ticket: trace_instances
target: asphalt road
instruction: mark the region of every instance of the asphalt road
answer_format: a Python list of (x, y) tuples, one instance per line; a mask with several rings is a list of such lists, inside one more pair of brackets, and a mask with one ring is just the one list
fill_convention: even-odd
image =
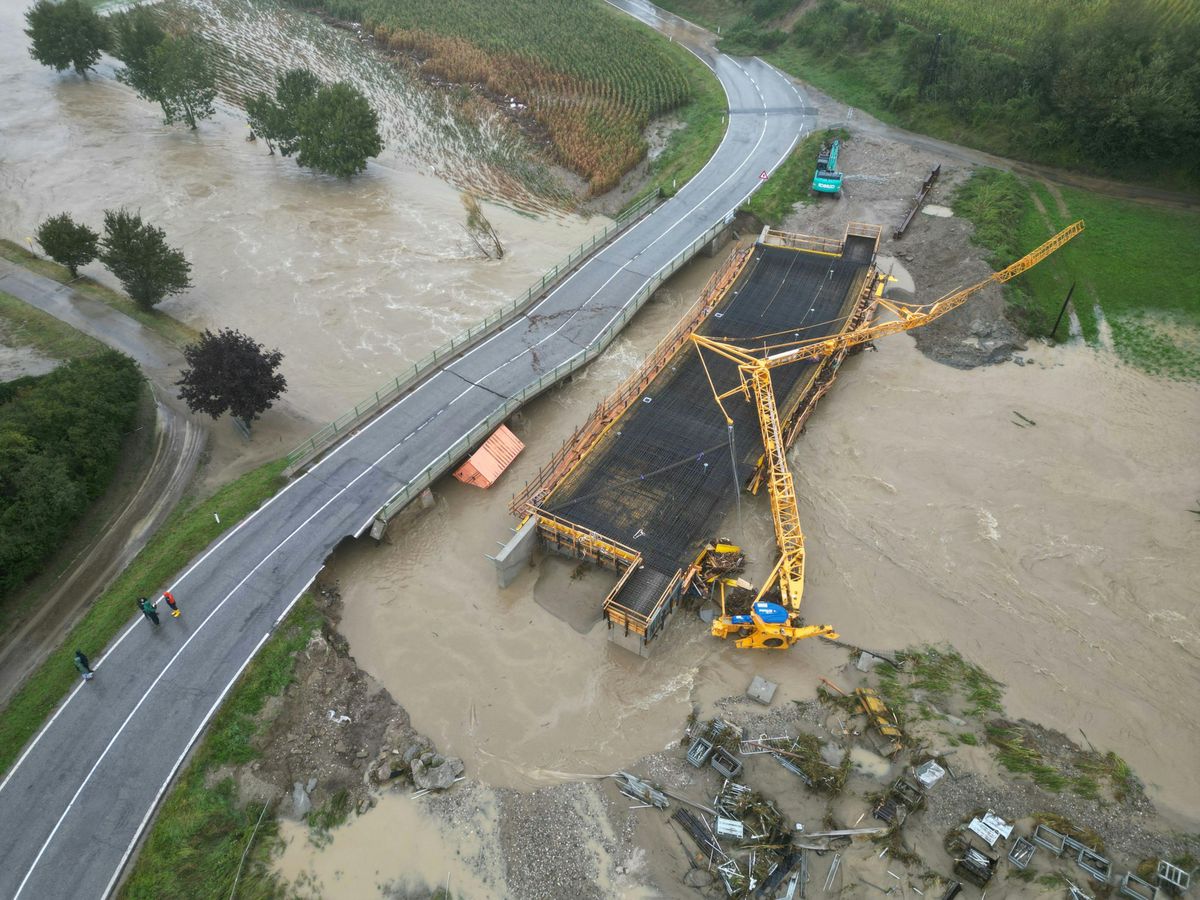
[[(78, 685), (0, 785), (0, 898), (104, 897), (113, 889), (139, 837), (188, 750), (252, 656), (315, 577), (338, 541), (368, 526), (379, 505), (514, 394), (572, 356), (609, 325), (641, 287), (708, 228), (732, 211), (788, 154), (808, 120), (802, 113), (803, 101), (790, 82), (763, 62), (707, 55), (727, 92), (732, 113), (726, 136), (708, 165), (680, 192), (601, 251), (526, 314), (420, 384), (203, 553), (171, 584), (184, 615), (156, 629), (138, 615), (97, 662), (95, 681)], [(648, 16), (646, 5), (630, 4), (640, 19)], [(150, 596), (168, 585), (145, 585)]]

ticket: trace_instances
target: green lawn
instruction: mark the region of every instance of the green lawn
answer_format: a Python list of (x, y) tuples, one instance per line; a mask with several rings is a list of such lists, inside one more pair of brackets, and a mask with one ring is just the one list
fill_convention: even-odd
[(816, 198), (812, 195), (811, 186), (816, 167), (816, 158), (823, 145), (835, 139), (846, 141), (850, 135), (845, 129), (830, 129), (811, 134), (799, 143), (787, 160), (780, 166), (744, 206), (744, 210), (754, 215), (761, 221), (772, 226), (779, 226), (790, 213), (797, 203), (812, 204)]
[[(163, 590), (174, 576), (217, 537), (255, 510), (279, 488), (285, 460), (278, 460), (247, 473), (206, 500), (189, 508), (179, 507), (113, 584), (97, 599), (81, 621), (66, 635), (61, 649), (35, 671), (9, 703), (0, 720), (0, 774), (8, 770), (21, 751), (77, 680), (70, 653), (77, 647), (95, 660), (104, 648), (133, 619), (135, 598)], [(215, 522), (214, 513), (220, 514), (220, 523)]]
[[(1153, 374), (1189, 379), (1200, 379), (1200, 293), (1191, 284), (1190, 269), (1200, 254), (1200, 214), (1111, 199), (1072, 189), (1060, 190), (1069, 214), (1062, 216), (1052, 195), (1043, 187), (994, 170), (980, 170), (955, 196), (955, 211), (976, 223), (978, 242), (993, 251), (993, 265), (1006, 264), (1041, 243), (1054, 231), (1081, 217), (1087, 223), (1085, 232), (1008, 288), (1017, 319), (1031, 335), (1048, 336), (1071, 283), (1076, 285), (1072, 300), (1085, 338), (1092, 343), (1106, 343), (1110, 329), (1113, 346), (1122, 358)], [(1055, 336), (1061, 340), (1067, 335), (1065, 322)], [(1041, 200), (1045, 216), (1035, 206), (1033, 194)]]
[(0, 238), (0, 256), (24, 266), (34, 272), (64, 284), (70, 283), (74, 289), (87, 296), (107, 304), (145, 325), (176, 346), (182, 347), (198, 340), (199, 334), (196, 330), (161, 311), (143, 309), (124, 295), (86, 276), (73, 280), (66, 268), (48, 259), (41, 257), (15, 242)]
[(42, 355), (61, 360), (91, 356), (106, 349), (105, 345), (18, 298), (0, 291), (0, 342), (15, 346), (30, 347)]
[[(164, 801), (121, 894), (123, 898), (154, 900), (203, 897), (224, 898), (231, 896), (235, 880), (240, 898), (267, 898), (281, 896), (283, 892), (269, 866), (277, 828), (273, 812), (269, 808), (258, 826), (262, 804), (239, 805), (236, 786), (230, 777), (209, 786), (210, 774), (223, 766), (245, 763), (258, 755), (250, 743), (259, 727), (257, 717), (268, 697), (280, 695), (293, 678), (296, 653), (304, 647), (313, 631), (321, 627), (322, 617), (309, 594), (304, 596), (259, 652), (225, 700), (191, 760)], [(249, 845), (244, 866), (241, 858)]]

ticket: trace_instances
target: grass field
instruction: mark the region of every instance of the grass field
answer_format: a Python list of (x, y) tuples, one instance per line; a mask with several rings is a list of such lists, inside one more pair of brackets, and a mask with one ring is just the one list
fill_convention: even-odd
[[(70, 654), (78, 647), (96, 661), (104, 647), (132, 620), (136, 609), (134, 601), (138, 596), (152, 595), (166, 587), (188, 562), (220, 535), (255, 510), (278, 489), (285, 460), (280, 460), (263, 466), (244, 475), (199, 504), (177, 510), (64, 639), (62, 649), (39, 667), (11, 700), (0, 719), (0, 774), (8, 770), (23, 748), (78, 679)], [(221, 515), (219, 525), (214, 519), (214, 513)]]
[[(1072, 282), (1076, 285), (1072, 299), (1084, 336), (1090, 343), (1111, 343), (1121, 358), (1153, 374), (1189, 379), (1200, 379), (1200, 293), (1190, 286), (1190, 267), (1200, 253), (1200, 214), (1111, 199), (1072, 189), (1060, 190), (1067, 214), (1060, 212), (1056, 198), (1040, 183), (1030, 184), (1010, 174), (981, 169), (956, 193), (955, 211), (976, 223), (976, 241), (991, 251), (993, 265), (1005, 264), (1045, 240), (1050, 234), (1081, 217), (1087, 224), (1086, 232), (1007, 289), (1019, 321), (1031, 335), (1048, 336)], [(1067, 326), (1062, 324), (1055, 337), (1065, 339)]]
[(124, 295), (86, 276), (73, 280), (66, 268), (50, 260), (39, 256), (14, 241), (0, 238), (0, 256), (25, 267), (36, 273), (64, 284), (69, 284), (80, 293), (104, 303), (135, 319), (180, 348), (199, 339), (199, 333), (190, 327), (163, 312), (155, 310), (144, 310)]
[(13, 345), (29, 347), (41, 354), (57, 360), (65, 360), (93, 355), (106, 349), (105, 345), (17, 298), (0, 290), (0, 341)]
[(848, 140), (849, 134), (845, 129), (830, 129), (812, 133), (799, 143), (787, 160), (775, 171), (767, 181), (750, 199), (743, 208), (764, 223), (773, 226), (779, 226), (789, 214), (796, 203), (811, 204), (817, 199), (811, 194), (811, 186), (816, 167), (816, 158), (823, 145), (835, 139)]
[(280, 695), (292, 680), (296, 652), (303, 648), (312, 632), (320, 627), (322, 618), (310, 595), (306, 593), (263, 647), (226, 698), (194, 755), (165, 800), (121, 894), (129, 900), (232, 896), (235, 881), (238, 898), (268, 898), (282, 895), (269, 866), (277, 828), (273, 812), (259, 804), (239, 805), (236, 784), (229, 777), (210, 786), (211, 774), (223, 766), (246, 763), (257, 755), (250, 742), (259, 727), (256, 718), (268, 697)]

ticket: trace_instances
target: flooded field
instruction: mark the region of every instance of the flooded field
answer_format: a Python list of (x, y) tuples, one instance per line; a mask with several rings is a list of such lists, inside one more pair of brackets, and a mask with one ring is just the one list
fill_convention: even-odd
[[(850, 361), (792, 453), (809, 547), (807, 618), (835, 624), (846, 640), (877, 648), (949, 642), (1006, 684), (1008, 710), (1116, 752), (1130, 762), (1164, 812), (1192, 823), (1200, 792), (1194, 761), (1200, 726), (1177, 710), (1173, 686), (1200, 681), (1200, 615), (1194, 590), (1200, 565), (1187, 548), (1195, 529), (1193, 448), (1200, 433), (1200, 389), (1148, 379), (1099, 350), (1036, 347), (1034, 363), (963, 372), (931, 362), (901, 335)], [(585, 377), (533, 405), (515, 428), (529, 448), (495, 491), (483, 492), (447, 480), (438, 486), (436, 507), (394, 527), (385, 545), (357, 544), (337, 553), (331, 574), (339, 579), (346, 605), (342, 628), (360, 665), (380, 679), (438, 746), (467, 760), (469, 775), (495, 785), (523, 788), (611, 770), (673, 741), (692, 704), (742, 692), (755, 672), (780, 683), (783, 701), (812, 697), (818, 676), (843, 663), (844, 651), (813, 640), (787, 654), (739, 653), (708, 637), (698, 620), (679, 615), (652, 658), (644, 661), (608, 643), (598, 609), (613, 576), (547, 558), (507, 590), (498, 591), (487, 555), (513, 524), (505, 509), (509, 496), (666, 327), (684, 304), (683, 296), (655, 305)], [(725, 532), (744, 541), (753, 557), (752, 574), (759, 578), (774, 556), (769, 512), (761, 498), (743, 503), (743, 535), (730, 520)]]
[[(114, 62), (106, 58), (89, 80), (54, 73), (28, 57), (21, 6), (0, 8), (0, 75), (6, 86), (6, 101), (0, 109), (0, 234), (24, 242), (43, 218), (66, 210), (96, 228), (105, 209), (126, 205), (166, 231), (170, 242), (182, 248), (193, 265), (194, 289), (166, 301), (160, 308), (198, 328), (234, 326), (284, 352), (290, 402), (313, 419), (329, 419), (449, 338), (492, 312), (605, 224), (603, 219), (548, 213), (536, 215), (489, 203), (484, 205), (508, 251), (501, 262), (481, 260), (468, 244), (458, 189), (447, 180), (446, 172), (484, 168), (492, 153), (509, 152), (490, 140), (486, 119), (473, 135), (435, 99), (425, 102), (420, 85), (400, 86), (404, 76), (360, 47), (352, 36), (280, 8), (230, 4), (228, 14), (189, 0), (189, 7), (240, 36), (231, 46), (298, 46), (297, 55), (328, 78), (342, 77), (370, 87), (372, 98), (396, 94), (381, 110), (381, 128), (391, 145), (364, 175), (349, 182), (314, 175), (250, 142), (243, 115), (227, 104), (195, 131), (162, 126), (159, 110), (113, 79)], [(86, 273), (113, 282), (95, 263)], [(380, 82), (372, 88), (366, 72), (375, 72)]]

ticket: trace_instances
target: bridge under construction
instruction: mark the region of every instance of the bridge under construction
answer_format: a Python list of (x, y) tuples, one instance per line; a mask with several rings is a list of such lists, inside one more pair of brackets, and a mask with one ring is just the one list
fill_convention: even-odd
[[(730, 382), (733, 367), (726, 363), (707, 364), (689, 340), (693, 333), (746, 345), (826, 338), (859, 328), (870, 320), (875, 300), (878, 225), (850, 224), (841, 241), (765, 230), (753, 247), (736, 251), (711, 280), (692, 309), (629, 379), (606, 400), (514, 500), (512, 508), (545, 548), (616, 570), (621, 576), (603, 604), (611, 638), (645, 655), (698, 573), (696, 559), (739, 490), (757, 491), (764, 478), (764, 448), (754, 404), (735, 400), (725, 404), (731, 424), (714, 399), (716, 381)], [(830, 385), (846, 352), (842, 350), (781, 369), (773, 383), (786, 445), (791, 445), (816, 403)]]
[[(735, 252), (710, 282), (691, 311), (612, 397), (608, 398), (513, 501), (512, 510), (524, 523), (496, 560), (504, 584), (537, 542), (554, 551), (614, 569), (621, 574), (602, 607), (611, 638), (644, 656), (687, 592), (720, 600), (720, 615), (713, 618), (712, 635), (736, 638), (737, 647), (783, 649), (809, 636), (838, 637), (831, 625), (806, 625), (798, 614), (804, 589), (805, 547), (787, 451), (850, 349), (874, 339), (921, 326), (951, 311), (988, 285), (1006, 283), (1040, 262), (1083, 231), (1082, 221), (1071, 225), (1017, 261), (976, 283), (924, 304), (885, 299), (875, 263), (881, 228), (851, 222), (841, 241), (765, 230), (752, 248)], [(737, 578), (741, 549), (712, 539), (729, 499), (745, 488), (754, 492), (767, 485), (780, 559), (750, 603), (747, 583)], [(727, 605), (727, 586), (743, 591), (732, 614)], [(892, 314), (886, 321), (872, 322), (877, 307)]]

